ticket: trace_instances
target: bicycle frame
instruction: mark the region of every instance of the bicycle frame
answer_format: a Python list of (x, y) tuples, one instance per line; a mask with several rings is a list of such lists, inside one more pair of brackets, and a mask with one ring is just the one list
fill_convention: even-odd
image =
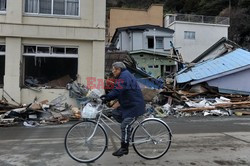
[[(103, 109), (99, 111), (99, 116), (96, 121), (96, 125), (94, 130), (90, 137), (88, 138), (88, 142), (93, 137), (96, 131), (98, 125), (99, 123), (102, 127), (103, 125), (101, 124), (103, 124), (120, 140), (121, 140), (121, 136), (110, 127), (109, 124), (108, 124), (104, 121), (105, 119), (112, 123), (113, 124), (118, 125), (118, 123), (113, 121), (113, 120), (108, 117), (102, 113)], [(133, 123), (137, 123), (137, 125), (140, 125), (144, 131), (149, 137), (151, 139), (147, 140), (146, 140), (138, 142), (130, 142), (131, 144), (140, 143), (151, 141), (153, 141), (155, 144), (155, 141), (149, 133), (144, 127), (145, 126), (142, 126), (140, 121), (137, 120)], [(144, 120), (149, 119), (157, 119), (155, 118), (147, 118)], [(99, 109), (100, 105), (101, 106), (100, 104), (97, 108)], [(172, 135), (172, 133), (170, 130), (170, 134)], [(105, 127), (102, 128), (106, 129)], [(133, 134), (133, 131), (132, 132)]]

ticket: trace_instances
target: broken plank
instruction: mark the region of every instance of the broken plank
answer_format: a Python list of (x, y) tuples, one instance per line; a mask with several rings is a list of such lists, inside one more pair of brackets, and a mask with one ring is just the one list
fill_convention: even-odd
[(217, 108), (213, 106), (209, 106), (211, 107), (206, 107), (192, 108), (187, 108), (179, 110), (182, 112), (198, 112), (206, 110), (213, 110)]

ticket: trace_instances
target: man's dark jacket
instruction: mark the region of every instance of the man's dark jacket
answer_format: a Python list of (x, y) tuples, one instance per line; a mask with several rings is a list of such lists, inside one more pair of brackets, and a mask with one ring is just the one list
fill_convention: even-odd
[(120, 104), (120, 108), (122, 113), (122, 117), (123, 119), (129, 117), (137, 117), (145, 113), (145, 105), (143, 96), (140, 88), (135, 78), (128, 70), (124, 69), (123, 69), (120, 74), (120, 75), (116, 81), (115, 84), (114, 88), (111, 92), (106, 95), (106, 99), (109, 100), (118, 99), (118, 100)]

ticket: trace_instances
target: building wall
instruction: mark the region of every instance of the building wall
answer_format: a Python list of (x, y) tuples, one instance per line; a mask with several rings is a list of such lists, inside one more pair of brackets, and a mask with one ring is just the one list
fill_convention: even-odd
[[(161, 65), (164, 65), (164, 70), (165, 68), (165, 66), (175, 66), (175, 62), (173, 60), (169, 59), (166, 57), (156, 55), (152, 55), (143, 53), (139, 54), (133, 54), (132, 56), (138, 64), (138, 66), (143, 68), (148, 72), (149, 72), (155, 77), (163, 76), (161, 75), (164, 73), (161, 73)], [(149, 66), (153, 66), (153, 68), (149, 68)], [(157, 65), (158, 65), (158, 67), (154, 67)]]
[[(63, 89), (44, 89), (40, 92), (32, 91), (34, 90), (26, 89), (21, 87), (23, 80), (22, 76), (23, 46), (24, 44), (41, 45), (49, 45), (78, 46), (78, 72), (80, 83), (87, 83), (86, 78), (91, 77), (104, 78), (105, 32), (105, 22), (106, 0), (80, 0), (80, 16), (74, 16), (70, 17), (62, 16), (37, 15), (25, 14), (23, 10), (24, 0), (7, 0), (7, 5), (6, 14), (0, 14), (0, 41), (4, 41), (6, 46), (4, 86), (4, 90), (8, 92), (13, 99), (21, 103), (28, 103), (33, 101), (34, 97), (42, 100), (47, 99), (52, 99), (56, 97), (61, 93), (68, 93)], [(71, 99), (68, 103), (74, 103)]]
[(133, 9), (113, 8), (110, 9), (109, 23), (108, 34), (108, 39), (110, 42), (115, 32), (116, 28), (123, 27), (132, 26), (136, 25), (149, 24), (163, 26), (163, 5), (158, 5), (154, 4), (151, 6), (146, 10)]
[[(173, 34), (171, 33), (160, 31), (155, 31), (151, 29), (147, 31), (136, 32), (132, 32), (122, 31), (119, 35), (119, 40), (122, 42), (118, 43), (121, 45), (120, 50), (125, 51), (130, 51), (143, 50), (141, 49), (147, 50), (161, 52), (165, 52), (165, 51), (170, 49), (170, 41), (173, 41)], [(156, 49), (158, 48), (153, 49), (149, 49), (148, 46), (148, 42), (147, 38), (149, 37), (163, 37), (164, 39), (164, 48), (162, 49)]]
[(132, 38), (133, 40), (131, 44), (132, 44), (132, 50), (139, 50), (143, 48), (144, 47), (143, 44), (144, 40), (143, 39), (143, 33), (137, 32), (133, 32), (132, 34)]
[[(223, 37), (228, 37), (228, 25), (219, 25), (211, 24), (195, 23), (175, 22), (169, 26), (169, 28), (175, 30), (174, 37), (174, 44), (176, 48), (178, 48), (183, 57), (184, 61), (189, 62), (190, 62), (200, 55), (202, 53), (211, 46)], [(190, 31), (195, 32), (195, 39), (184, 39), (184, 31)]]
[(224, 43), (218, 46), (218, 47), (213, 50), (203, 58), (200, 60), (199, 61), (199, 62), (204, 61), (210, 59), (212, 59), (222, 54), (223, 53), (227, 52), (228, 50), (224, 45)]
[(241, 92), (246, 92), (242, 94), (250, 94), (250, 85), (247, 83), (250, 82), (250, 78), (249, 77), (250, 73), (250, 69), (249, 69), (235, 73), (222, 77), (208, 81), (208, 83), (210, 86), (214, 86), (219, 88), (219, 91), (224, 92), (236, 91)]

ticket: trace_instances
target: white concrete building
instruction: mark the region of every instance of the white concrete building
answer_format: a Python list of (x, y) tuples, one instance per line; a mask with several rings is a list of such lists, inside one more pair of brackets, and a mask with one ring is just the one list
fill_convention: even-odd
[(40, 100), (46, 99), (51, 100), (55, 98), (60, 94), (68, 94), (66, 89), (55, 83), (56, 89), (50, 88), (43, 88), (39, 92), (27, 88), (25, 80), (32, 78), (40, 83), (45, 85), (49, 82), (65, 76), (75, 79), (77, 74), (79, 81), (86, 84), (86, 77), (91, 77), (104, 78), (105, 30), (105, 24), (106, 0), (0, 0), (0, 96), (4, 96), (10, 102), (9, 94), (17, 103), (31, 103), (36, 96)]
[(174, 37), (174, 42), (175, 47), (179, 49), (179, 51), (183, 57), (184, 61), (189, 62), (193, 60), (201, 54), (219, 40), (223, 37), (228, 37), (229, 18), (225, 17), (217, 17), (197, 15), (172, 14), (166, 14), (164, 18), (164, 27), (166, 27), (175, 30)]

